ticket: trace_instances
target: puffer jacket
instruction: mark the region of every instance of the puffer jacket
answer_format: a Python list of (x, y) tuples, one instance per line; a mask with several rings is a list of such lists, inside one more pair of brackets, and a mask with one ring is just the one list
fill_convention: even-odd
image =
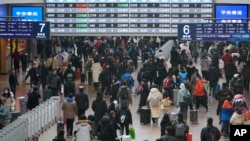
[(234, 112), (233, 107), (230, 101), (226, 100), (225, 100), (222, 106), (221, 113), (221, 120), (224, 121), (229, 121), (233, 113)]
[(245, 116), (244, 114), (239, 114), (236, 112), (234, 112), (230, 119), (230, 124), (235, 125), (243, 125), (245, 121), (246, 121)]

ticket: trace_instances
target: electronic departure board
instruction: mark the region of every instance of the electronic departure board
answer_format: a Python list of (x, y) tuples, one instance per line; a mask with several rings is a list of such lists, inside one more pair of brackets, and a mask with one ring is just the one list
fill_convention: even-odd
[(178, 39), (184, 41), (193, 41), (191, 40), (198, 41), (250, 41), (250, 23), (216, 23), (218, 24), (215, 23), (211, 24), (179, 24), (178, 27)]
[(51, 23), (51, 35), (85, 35), (94, 34), (98, 35), (102, 34), (106, 35), (110, 34), (117, 35), (115, 34), (122, 35), (126, 34), (133, 35), (143, 35), (147, 34), (154, 35), (172, 35), (177, 36), (178, 23), (208, 23), (213, 21), (207, 20), (207, 18), (213, 18), (213, 0), (46, 0), (46, 20)]
[(13, 38), (32, 39), (49, 39), (50, 37), (50, 23), (48, 22), (34, 22), (16, 21), (0, 21), (0, 38), (4, 38), (9, 39)]

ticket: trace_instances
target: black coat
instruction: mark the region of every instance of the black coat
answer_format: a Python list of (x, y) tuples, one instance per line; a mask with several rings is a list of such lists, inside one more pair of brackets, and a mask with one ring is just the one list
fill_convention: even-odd
[(144, 84), (143, 87), (143, 89), (141, 93), (139, 94), (141, 94), (140, 99), (139, 106), (143, 106), (147, 105), (147, 98), (149, 94), (150, 90), (148, 86), (148, 84)]
[(207, 74), (208, 79), (210, 82), (211, 83), (217, 83), (219, 81), (220, 73), (219, 69), (217, 67), (213, 66), (211, 66), (208, 71)]
[(224, 70), (225, 68), (225, 75), (229, 77), (233, 77), (234, 74), (237, 73), (237, 68), (233, 62), (230, 62), (225, 66)]
[(97, 133), (99, 136), (100, 132), (101, 134), (102, 128), (106, 128), (106, 131), (108, 131), (108, 133), (106, 137), (98, 136), (98, 139), (102, 141), (115, 141), (116, 136), (115, 132), (116, 132), (115, 128), (111, 120), (106, 118), (101, 118), (103, 119), (100, 119), (97, 125)]
[(245, 80), (250, 80), (250, 72), (249, 74), (250, 70), (250, 63), (247, 64), (243, 66), (242, 75)]
[[(132, 124), (132, 116), (131, 112), (126, 106), (122, 106), (121, 109), (118, 110), (117, 115), (117, 119), (119, 124), (121, 125), (121, 124), (127, 125)], [(126, 114), (126, 117), (124, 122), (122, 124), (120, 119), (120, 118), (122, 114), (125, 110)]]
[(95, 121), (97, 123), (102, 119), (104, 115), (107, 111), (107, 106), (106, 101), (103, 100), (102, 96), (97, 95), (97, 96), (96, 100), (93, 101), (92, 106), (92, 110), (94, 111)]
[(16, 75), (12, 74), (10, 74), (9, 77), (9, 84), (10, 86), (14, 86), (18, 85), (18, 80)]
[(156, 66), (155, 77), (155, 84), (162, 84), (164, 79), (167, 77), (167, 71), (163, 63), (158, 63), (157, 68)]
[(201, 137), (200, 141), (210, 141), (209, 138), (209, 131), (212, 130), (215, 132), (216, 141), (219, 141), (221, 136), (220, 132), (218, 128), (214, 126), (208, 125), (209, 126), (205, 127), (201, 130), (201, 134), (200, 137)]
[(76, 95), (75, 99), (77, 106), (78, 109), (82, 109), (87, 110), (89, 107), (89, 100), (88, 95), (83, 92), (80, 92), (80, 93)]
[(39, 100), (41, 97), (39, 93), (35, 91), (32, 92), (28, 94), (27, 109), (31, 110), (37, 106), (39, 105)]

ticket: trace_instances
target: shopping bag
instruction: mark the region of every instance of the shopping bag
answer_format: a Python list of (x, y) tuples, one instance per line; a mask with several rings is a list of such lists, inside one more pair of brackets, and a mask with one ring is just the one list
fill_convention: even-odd
[(245, 113), (245, 117), (246, 121), (250, 120), (250, 111), (248, 111)]
[(130, 126), (129, 130), (129, 134), (131, 137), (131, 139), (135, 139), (135, 130), (133, 126)]
[(167, 98), (166, 98), (162, 100), (162, 104), (164, 108), (170, 108), (171, 104), (171, 101)]

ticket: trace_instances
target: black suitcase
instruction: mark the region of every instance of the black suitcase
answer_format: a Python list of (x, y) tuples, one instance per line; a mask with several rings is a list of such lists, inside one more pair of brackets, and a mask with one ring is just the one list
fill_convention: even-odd
[(195, 108), (195, 110), (190, 110), (190, 123), (193, 124), (198, 124), (198, 112)]
[(147, 106), (143, 106), (140, 110), (140, 123), (143, 124), (150, 124), (151, 120), (151, 115), (150, 108)]
[(64, 130), (64, 122), (62, 120), (58, 120), (57, 123), (57, 132), (61, 130)]

